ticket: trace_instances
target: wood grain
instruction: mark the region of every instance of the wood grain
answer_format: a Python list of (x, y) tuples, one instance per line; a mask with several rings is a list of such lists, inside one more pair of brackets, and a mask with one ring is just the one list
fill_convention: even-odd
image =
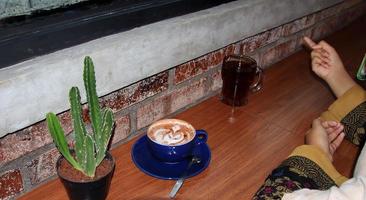
[[(195, 128), (207, 130), (209, 137), (208, 141), (212, 154), (211, 164), (204, 172), (186, 181), (177, 195), (177, 199), (191, 200), (196, 199), (249, 199), (262, 183), (267, 175), (297, 146), (303, 144), (305, 131), (310, 127), (311, 121), (327, 108), (334, 99), (328, 87), (311, 72), (308, 52), (301, 51), (272, 66), (266, 72), (263, 90), (250, 96), (249, 102), (246, 106), (236, 109), (235, 114), (236, 121), (232, 124), (228, 120), (231, 111), (230, 107), (221, 103), (218, 97), (213, 97), (175, 117), (192, 123)], [(122, 199), (149, 200), (168, 199), (168, 194), (174, 184), (174, 181), (159, 180), (146, 175), (137, 169), (131, 159), (131, 148), (136, 139), (112, 151), (117, 163), (116, 169), (108, 199)], [(345, 63), (349, 68), (350, 73), (354, 74), (366, 49), (366, 42), (363, 34), (366, 30), (365, 17), (326, 39), (338, 50)], [(34, 200), (54, 200), (67, 199), (66, 194), (59, 180), (56, 179), (27, 194), (19, 199)], [(359, 149), (345, 140), (336, 153), (334, 162), (337, 169), (343, 174), (350, 176)]]

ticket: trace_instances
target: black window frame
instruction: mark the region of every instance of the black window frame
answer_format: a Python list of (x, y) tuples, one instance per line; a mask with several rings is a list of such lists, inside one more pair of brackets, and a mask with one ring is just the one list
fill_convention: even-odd
[(170, 18), (190, 13), (209, 8), (225, 3), (230, 2), (235, 0), (91, 0), (73, 5), (48, 11), (38, 11), (28, 15), (7, 18), (0, 20), (0, 69), (4, 68), (29, 59), (83, 43), (105, 36), (129, 30), (133, 28)]

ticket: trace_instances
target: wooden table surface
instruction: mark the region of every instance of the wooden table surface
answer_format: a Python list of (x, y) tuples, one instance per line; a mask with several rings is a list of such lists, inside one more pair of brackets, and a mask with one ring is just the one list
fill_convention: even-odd
[[(197, 129), (205, 129), (208, 133), (208, 144), (212, 152), (211, 162), (208, 168), (198, 175), (187, 180), (177, 194), (176, 199), (192, 200), (199, 199), (207, 200), (226, 199), (249, 199), (253, 195), (269, 173), (286, 158), (296, 146), (303, 144), (305, 131), (310, 127), (311, 121), (327, 108), (334, 99), (328, 87), (311, 73), (308, 53), (302, 50), (269, 68), (265, 73), (264, 87), (261, 91), (250, 96), (249, 102), (246, 106), (236, 109), (235, 113), (236, 121), (231, 124), (228, 120), (231, 111), (230, 107), (220, 102), (218, 97), (213, 97), (186, 111), (176, 116), (191, 123)], [(169, 199), (168, 194), (176, 181), (160, 180), (149, 176), (140, 171), (131, 160), (131, 148), (137, 138), (113, 150), (112, 153), (116, 159), (116, 170), (113, 179), (108, 199), (125, 199), (146, 200)], [(353, 74), (366, 50), (365, 36), (365, 18), (327, 38), (330, 43), (337, 49), (347, 66), (356, 66), (349, 69)], [(39, 200), (43, 199), (52, 200), (68, 199), (60, 181), (56, 179), (32, 191), (21, 198), (28, 200)], [(345, 140), (336, 153), (334, 163), (341, 173), (350, 176), (357, 153), (357, 148)]]

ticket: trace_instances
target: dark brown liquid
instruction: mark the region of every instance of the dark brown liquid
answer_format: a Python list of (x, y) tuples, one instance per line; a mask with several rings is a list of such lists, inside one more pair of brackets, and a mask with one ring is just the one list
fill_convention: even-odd
[(222, 90), (222, 101), (226, 104), (233, 106), (238, 106), (245, 105), (247, 101), (248, 91), (249, 93), (250, 86), (253, 82), (256, 74), (256, 62), (245, 62), (241, 61), (241, 63), (236, 60), (232, 61), (227, 61), (223, 63), (222, 70), (223, 89)]

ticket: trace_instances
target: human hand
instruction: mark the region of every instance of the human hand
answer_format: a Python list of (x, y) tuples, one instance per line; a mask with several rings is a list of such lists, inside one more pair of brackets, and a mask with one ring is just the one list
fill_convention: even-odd
[(336, 150), (339, 146), (343, 140), (345, 136), (345, 135), (344, 131), (343, 133), (344, 127), (341, 123), (334, 121), (325, 121), (321, 122), (322, 127), (324, 128), (328, 135), (329, 147), (330, 154), (333, 155)]
[(315, 119), (312, 124), (312, 128), (307, 132), (305, 138), (306, 144), (317, 146), (319, 148), (327, 155), (331, 162), (332, 160), (333, 162), (333, 155), (336, 150), (344, 139), (343, 125), (337, 122), (333, 121), (322, 121), (319, 119)]
[(311, 55), (312, 63), (312, 68), (313, 72), (323, 79), (327, 81), (328, 81), (334, 77), (337, 77), (337, 73), (344, 73), (345, 69), (343, 64), (338, 54), (335, 49), (326, 42), (325, 41), (321, 41), (318, 43), (316, 43), (309, 38), (308, 37), (304, 37), (305, 44), (311, 49), (312, 49)]
[(327, 43), (323, 41), (317, 43), (313, 42), (310, 38), (304, 37), (305, 44), (312, 50), (311, 54), (312, 64), (312, 70), (321, 78), (327, 82), (330, 87), (337, 98), (341, 96), (348, 90), (353, 87), (356, 83), (347, 72), (338, 54), (332, 46)]

